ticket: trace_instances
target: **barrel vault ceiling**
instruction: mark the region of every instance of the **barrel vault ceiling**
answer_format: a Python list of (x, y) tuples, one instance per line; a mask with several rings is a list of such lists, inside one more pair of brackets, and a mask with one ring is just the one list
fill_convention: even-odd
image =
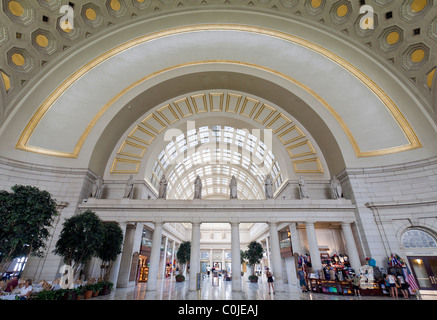
[[(250, 11), (264, 12), (306, 22), (337, 35), (361, 47), (396, 73), (415, 90), (419, 98), (424, 101), (426, 110), (436, 123), (437, 78), (436, 74), (437, 56), (437, 5), (434, 0), (261, 0), (73, 0), (0, 0), (0, 87), (1, 95), (0, 125), (13, 110), (17, 97), (25, 91), (32, 81), (59, 59), (69, 54), (89, 41), (124, 25), (143, 19), (147, 19), (185, 10), (207, 8), (233, 8)], [(66, 14), (60, 13), (60, 7), (67, 4), (74, 8), (74, 28), (61, 27), (60, 19)], [(366, 13), (359, 13), (363, 5), (370, 5), (374, 13), (374, 28), (366, 30), (360, 27), (360, 23), (372, 21), (363, 19)]]

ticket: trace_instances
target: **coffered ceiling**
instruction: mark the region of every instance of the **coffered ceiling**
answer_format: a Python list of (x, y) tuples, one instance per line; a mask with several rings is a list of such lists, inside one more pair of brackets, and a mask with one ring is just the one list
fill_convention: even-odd
[[(436, 121), (436, 104), (437, 28), (437, 7), (434, 0), (342, 0), (338, 1), (332, 0), (95, 0), (85, 1), (73, 0), (69, 2), (60, 0), (0, 0), (0, 74), (1, 110), (0, 123), (4, 122), (13, 109), (18, 97), (25, 93), (27, 87), (46, 70), (91, 40), (115, 29), (139, 20), (150, 19), (167, 14), (196, 9), (201, 14), (201, 9), (234, 9), (269, 13), (291, 19), (297, 19), (334, 34), (360, 47), (374, 57), (400, 77), (404, 82), (415, 90), (418, 97), (424, 102), (426, 111)], [(72, 12), (59, 10), (67, 3), (73, 8)], [(373, 11), (359, 12), (363, 4)], [(72, 23), (63, 22), (68, 15), (74, 18)]]

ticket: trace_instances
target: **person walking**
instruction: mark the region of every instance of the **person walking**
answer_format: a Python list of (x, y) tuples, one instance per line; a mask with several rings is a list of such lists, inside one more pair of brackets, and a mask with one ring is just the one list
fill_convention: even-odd
[(299, 283), (302, 290), (302, 292), (308, 292), (305, 276), (305, 273), (301, 267), (300, 269), (299, 267), (298, 272)]
[(275, 294), (274, 282), (273, 275), (270, 271), (270, 270), (268, 267), (266, 273), (267, 279), (269, 290), (269, 294), (271, 294), (271, 287), (273, 291), (273, 294)]

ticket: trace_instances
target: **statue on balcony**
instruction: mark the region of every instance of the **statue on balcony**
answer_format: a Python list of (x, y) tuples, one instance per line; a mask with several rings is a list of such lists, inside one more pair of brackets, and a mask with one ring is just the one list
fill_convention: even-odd
[(265, 180), (265, 193), (266, 199), (272, 199), (273, 197), (273, 182), (270, 174), (267, 174), (267, 176)]
[(309, 197), (308, 192), (305, 180), (304, 179), (301, 175), (298, 182), (299, 186), (299, 193), (300, 199), (310, 198)]
[(332, 194), (333, 199), (338, 199), (343, 197), (342, 192), (342, 188), (339, 180), (334, 176), (330, 181), (331, 192)]
[(125, 189), (124, 195), (123, 198), (126, 198), (133, 199), (134, 187), (134, 182), (133, 175), (130, 175), (130, 176), (126, 184)]
[(91, 197), (93, 197), (97, 199), (101, 199), (102, 197), (103, 185), (104, 183), (102, 177), (99, 175), (96, 180), (95, 180), (92, 188), (92, 192)]
[(167, 191), (167, 181), (164, 174), (162, 177), (160, 181), (158, 196), (158, 198), (165, 199), (166, 199)]
[(230, 199), (237, 199), (237, 180), (234, 175), (233, 175), (231, 179), (229, 187), (230, 189)]
[(202, 199), (202, 182), (199, 175), (197, 175), (197, 176), (194, 183), (194, 199)]

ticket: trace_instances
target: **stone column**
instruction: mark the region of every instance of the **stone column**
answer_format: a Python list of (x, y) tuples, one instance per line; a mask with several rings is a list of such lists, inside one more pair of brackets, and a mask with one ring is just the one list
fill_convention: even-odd
[(241, 284), (241, 269), (240, 246), (239, 223), (231, 222), (231, 252), (232, 260), (231, 264), (232, 280), (232, 291), (242, 291)]
[(200, 222), (192, 222), (192, 236), (191, 243), (190, 262), (189, 291), (196, 291), (196, 283), (197, 275), (200, 271)]
[(307, 234), (309, 249), (311, 258), (312, 268), (314, 271), (322, 269), (322, 266), (320, 257), (320, 253), (314, 227), (314, 222), (306, 221), (308, 222), (305, 222)]
[(272, 264), (270, 268), (275, 278), (274, 283), (275, 287), (275, 291), (284, 291), (282, 275), (283, 275), (282, 264), (282, 259), (280, 254), (280, 250), (279, 239), (277, 228), (277, 223), (275, 222), (268, 223), (269, 227), (270, 242), (271, 252), (271, 262)]
[[(271, 261), (270, 248), (270, 241), (269, 237), (266, 237), (266, 247), (267, 261), (267, 265), (270, 269), (271, 265)], [(264, 269), (261, 270), (264, 271)]]
[[(123, 249), (122, 251), (117, 257), (116, 261), (113, 263), (109, 277), (109, 281), (113, 283), (113, 284), (117, 284), (119, 273)], [(121, 230), (123, 231), (123, 240), (125, 239), (127, 224), (125, 223), (120, 223)], [(124, 245), (124, 240), (123, 243)]]
[(164, 252), (163, 258), (163, 262), (161, 264), (162, 269), (160, 273), (160, 278), (165, 279), (166, 267), (167, 250), (168, 246), (168, 238), (166, 235), (165, 239)]
[(154, 222), (154, 229), (152, 239), (152, 247), (150, 259), (149, 273), (148, 278), (146, 290), (149, 291), (155, 291), (157, 288), (157, 283), (159, 268), (160, 253), (163, 222)]
[(295, 223), (290, 223), (289, 228), (291, 236), (291, 241), (293, 252), (294, 253), (298, 253), (300, 256), (302, 253), (302, 247), (299, 235), (299, 232), (297, 228), (297, 224)]
[(214, 250), (210, 249), (209, 256), (209, 265), (212, 271), (213, 261), (213, 251)]
[(133, 247), (135, 239), (135, 234), (136, 226), (128, 224), (126, 228), (124, 240), (123, 245), (122, 254), (119, 269), (119, 273), (117, 281), (118, 282), (113, 285), (119, 288), (124, 288), (128, 287), (129, 281), (129, 277), (131, 269), (133, 251)]
[(359, 255), (354, 238), (351, 227), (351, 223), (343, 222), (342, 221), (342, 226), (343, 234), (345, 238), (345, 242), (346, 246), (347, 254), (350, 260), (351, 267), (355, 270), (356, 274), (358, 272), (361, 266)]
[(173, 265), (174, 263), (175, 255), (176, 255), (175, 251), (176, 245), (176, 241), (174, 240), (172, 240), (173, 244), (172, 242), (172, 248), (171, 265), (172, 271), (171, 273), (172, 277), (175, 272), (175, 265)]

